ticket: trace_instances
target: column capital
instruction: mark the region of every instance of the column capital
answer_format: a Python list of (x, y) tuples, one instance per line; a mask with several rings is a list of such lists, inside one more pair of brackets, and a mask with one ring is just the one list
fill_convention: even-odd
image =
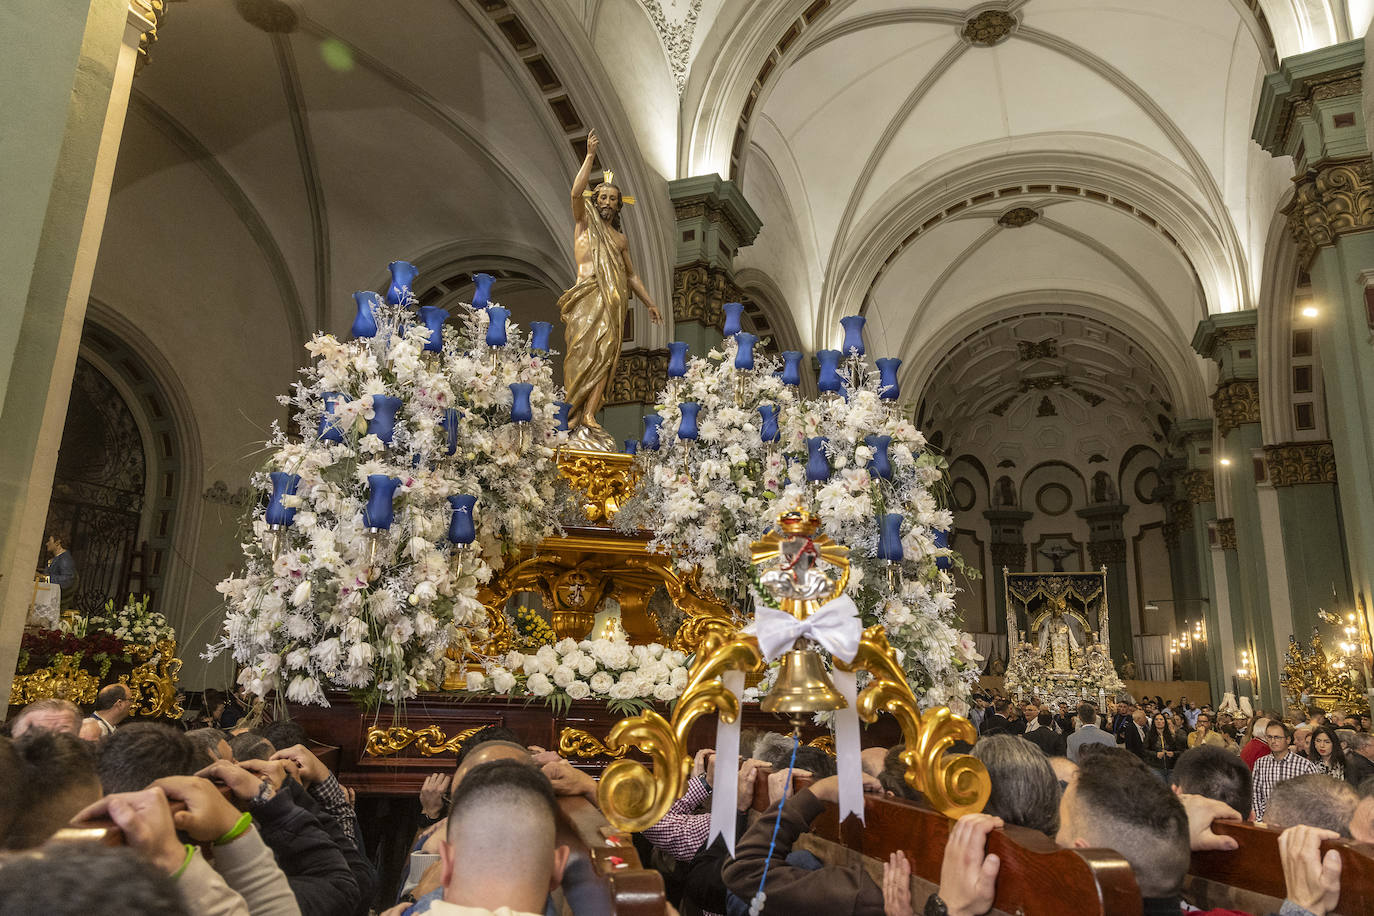
[(616, 366), (602, 406), (624, 404), (653, 404), (667, 380), (668, 353), (666, 349), (638, 349), (622, 351)]
[(1264, 446), (1264, 456), (1267, 467), (1269, 481), (1274, 488), (1304, 484), (1334, 484), (1337, 480), (1336, 464), (1332, 445), (1330, 441), (1285, 443)]
[(1216, 314), (1203, 319), (1198, 324), (1191, 343), (1193, 349), (1200, 355), (1218, 363), (1221, 379), (1226, 380), (1236, 377), (1258, 378), (1255, 341), (1257, 334), (1257, 309), (1248, 309), (1239, 311)]
[[(1362, 74), (1365, 61), (1363, 38), (1285, 58), (1277, 71), (1266, 75), (1262, 86), (1252, 138), (1273, 156), (1293, 156), (1299, 173), (1306, 169), (1308, 162), (1318, 162), (1332, 156), (1348, 156), (1361, 152), (1369, 154), (1365, 145), (1362, 106)], [(1330, 114), (1354, 114), (1353, 120), (1334, 121)]]
[(1237, 550), (1237, 539), (1235, 522), (1234, 518), (1216, 518), (1210, 526), (1212, 545), (1213, 549), (1228, 550)]
[(1215, 485), (1213, 472), (1208, 469), (1192, 469), (1180, 476), (1184, 494), (1188, 503), (1193, 504), (1210, 503), (1215, 502)]
[(1256, 379), (1239, 379), (1234, 381), (1219, 384), (1212, 398), (1218, 433), (1223, 437), (1233, 430), (1243, 425), (1257, 423), (1261, 421), (1259, 385)]
[(752, 244), (762, 227), (762, 221), (733, 181), (723, 179), (716, 174), (680, 178), (669, 183), (669, 193), (674, 207), (678, 232), (676, 263), (682, 265), (703, 262), (709, 266), (729, 269), (738, 249)]

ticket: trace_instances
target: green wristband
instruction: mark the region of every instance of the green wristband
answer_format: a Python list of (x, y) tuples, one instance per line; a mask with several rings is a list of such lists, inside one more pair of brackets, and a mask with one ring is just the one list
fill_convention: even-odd
[(188, 867), (191, 862), (196, 850), (195, 845), (186, 844), (186, 856), (180, 868), (170, 876), (173, 881), (178, 880)]
[(246, 833), (252, 824), (252, 817), (250, 812), (243, 812), (233, 828), (217, 839), (213, 841), (213, 845), (218, 846), (226, 845)]

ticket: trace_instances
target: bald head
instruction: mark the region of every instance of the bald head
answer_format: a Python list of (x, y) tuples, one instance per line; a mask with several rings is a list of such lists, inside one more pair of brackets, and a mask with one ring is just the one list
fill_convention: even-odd
[(32, 729), (39, 729), (76, 735), (80, 733), (82, 718), (81, 712), (75, 704), (65, 699), (50, 698), (35, 701), (23, 708), (15, 718), (12, 727), (12, 736), (17, 739)]

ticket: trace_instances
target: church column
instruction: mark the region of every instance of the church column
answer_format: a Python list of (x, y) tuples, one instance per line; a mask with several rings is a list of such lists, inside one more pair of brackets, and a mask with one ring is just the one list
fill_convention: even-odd
[(1368, 343), (1374, 328), (1374, 179), (1363, 98), (1364, 41), (1358, 39), (1285, 59), (1279, 70), (1265, 78), (1253, 136), (1273, 156), (1292, 156), (1295, 172), (1294, 195), (1285, 211), (1289, 231), (1299, 248), (1299, 264), (1307, 268), (1321, 313), (1313, 324), (1322, 361), (1327, 414), (1335, 465), (1340, 468), (1340, 519), (1347, 547), (1346, 559), (1358, 606), (1367, 607), (1374, 592), (1374, 351)]
[(1033, 513), (1015, 509), (990, 509), (983, 512), (990, 525), (990, 542), (991, 574), (995, 606), (994, 619), (994, 632), (1006, 632), (1007, 603), (1005, 572), (1026, 572), (1027, 548), (1024, 539), (1024, 524), (1033, 517)]
[[(734, 183), (713, 174), (676, 180), (668, 184), (676, 215), (676, 245), (672, 301), (673, 339), (688, 342), (691, 354), (701, 356), (722, 342), (723, 304), (742, 298), (733, 280), (733, 260), (739, 248), (751, 245), (763, 224)], [(668, 350), (643, 348), (623, 351), (610, 387), (602, 422), (618, 439), (640, 437), (643, 415), (649, 412), (667, 377)]]
[[(1317, 608), (1345, 611), (1354, 606), (1348, 577), (1349, 563), (1340, 526), (1340, 510), (1334, 449), (1329, 441), (1290, 443), (1264, 446), (1267, 475), (1276, 503), (1278, 523), (1275, 528), (1283, 549), (1292, 614), (1291, 632), (1301, 640), (1318, 624)], [(1286, 633), (1279, 646), (1286, 646)]]
[(1134, 612), (1129, 596), (1126, 556), (1126, 543), (1122, 522), (1129, 507), (1118, 503), (1090, 505), (1076, 512), (1089, 523), (1088, 555), (1091, 569), (1095, 571), (1106, 567), (1106, 597), (1109, 615), (1107, 634), (1103, 634), (1115, 663), (1119, 661), (1123, 653), (1135, 656), (1131, 616)]
[(9, 292), (0, 306), (0, 389), (2, 393), (0, 459), (0, 688), (8, 695), (27, 612), (82, 329), (132, 82), (142, 42), (154, 40), (163, 0), (67, 2), (21, 2), (15, 19), (23, 22), (24, 39), (14, 45), (9, 75), (0, 91), (0, 110), (25, 129), (0, 138), (0, 200), (5, 200), (5, 218), (0, 229), (0, 278)]
[[(1234, 568), (1227, 556), (1228, 580), (1233, 598), (1232, 613), (1236, 638), (1253, 645), (1261, 698), (1267, 705), (1279, 701), (1277, 677), (1284, 642), (1276, 639), (1276, 628), (1290, 630), (1287, 589), (1283, 577), (1282, 551), (1266, 541), (1265, 515), (1257, 488), (1258, 479), (1264, 477), (1262, 458), (1256, 467), (1255, 455), (1262, 455), (1255, 309), (1214, 315), (1199, 323), (1192, 346), (1201, 355), (1218, 363), (1218, 382), (1212, 397), (1215, 422), (1216, 478), (1218, 487), (1224, 488), (1228, 515), (1217, 521), (1218, 539), (1234, 551)], [(1275, 533), (1270, 531), (1268, 541), (1273, 542)]]
[[(1171, 633), (1180, 633), (1187, 619), (1201, 617), (1207, 622), (1209, 634), (1216, 632), (1210, 621), (1208, 600), (1203, 600), (1210, 590), (1204, 583), (1194, 522), (1194, 504), (1188, 497), (1186, 482), (1189, 474), (1186, 457), (1174, 457), (1161, 462), (1160, 471), (1161, 485), (1156, 495), (1165, 508), (1166, 518), (1163, 531), (1170, 567), (1171, 602), (1168, 608)], [(1184, 680), (1208, 679), (1205, 673), (1209, 668), (1206, 657), (1196, 651), (1177, 659)], [(1166, 659), (1166, 664), (1171, 670), (1174, 659)], [(1206, 439), (1210, 442), (1210, 423)]]
[[(1171, 447), (1181, 454), (1185, 469), (1175, 473), (1175, 516), (1181, 519), (1186, 515), (1186, 525), (1180, 529), (1180, 565), (1174, 579), (1176, 632), (1181, 633), (1186, 621), (1204, 618), (1208, 638), (1204, 650), (1195, 649), (1179, 659), (1184, 679), (1210, 680), (1214, 699), (1219, 702), (1222, 692), (1229, 688), (1227, 671), (1234, 667), (1233, 625), (1229, 600), (1222, 600), (1226, 580), (1216, 578), (1212, 540), (1212, 526), (1217, 516), (1215, 482), (1213, 470), (1213, 423), (1211, 419), (1190, 419), (1176, 422), (1171, 435)], [(1182, 590), (1194, 584), (1194, 590)]]

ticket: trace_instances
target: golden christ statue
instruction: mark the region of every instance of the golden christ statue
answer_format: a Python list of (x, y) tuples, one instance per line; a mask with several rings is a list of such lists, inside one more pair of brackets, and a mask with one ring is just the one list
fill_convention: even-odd
[(574, 256), (577, 268), (577, 282), (559, 298), (558, 305), (565, 332), (564, 383), (571, 408), (568, 416), (572, 439), (581, 446), (614, 452), (617, 443), (596, 421), (620, 356), (621, 340), (631, 293), (646, 304), (651, 319), (657, 324), (663, 319), (634, 270), (625, 234), (620, 231), (622, 208), (626, 202), (608, 170), (593, 192), (587, 193), (589, 177), (600, 142), (594, 130), (589, 133), (586, 157), (571, 189), (571, 204), (575, 225)]

